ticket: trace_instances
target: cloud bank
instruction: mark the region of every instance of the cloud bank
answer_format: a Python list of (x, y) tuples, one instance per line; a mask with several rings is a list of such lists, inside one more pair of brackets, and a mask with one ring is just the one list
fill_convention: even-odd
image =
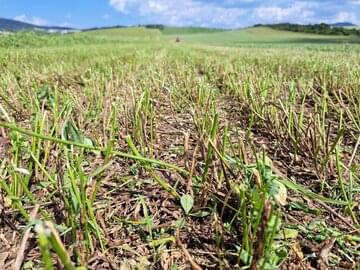
[(277, 0), (264, 1), (256, 0), (227, 0), (223, 1), (211, 0), (184, 0), (180, 1), (174, 0), (109, 0), (109, 4), (122, 16), (130, 16), (135, 17), (143, 23), (160, 23), (170, 25), (187, 25), (210, 26), (232, 28), (260, 23), (270, 23), (285, 22), (302, 23), (337, 22), (350, 21), (354, 23), (360, 23), (359, 19), (360, 11), (360, 0), (307, 0), (301, 1)]
[(47, 24), (47, 20), (44, 19), (39, 17), (30, 17), (25, 14), (21, 14), (21, 15), (16, 16), (15, 15), (14, 20), (21, 21), (27, 23), (33, 24), (39, 26), (43, 26)]

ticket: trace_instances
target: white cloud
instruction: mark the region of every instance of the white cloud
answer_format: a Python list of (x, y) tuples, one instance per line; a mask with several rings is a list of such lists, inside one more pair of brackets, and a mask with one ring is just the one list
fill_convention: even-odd
[(48, 24), (46, 23), (48, 22), (44, 19), (39, 17), (29, 17), (25, 14), (22, 14), (15, 17), (14, 16), (14, 20), (20, 21), (36, 25), (41, 26)]
[(150, 11), (157, 13), (167, 11), (168, 9), (168, 5), (165, 3), (159, 3), (159, 1), (148, 1), (148, 4), (147, 5)]
[(197, 0), (183, 0), (181, 1), (173, 0), (110, 0), (109, 4), (121, 13), (135, 12), (140, 15), (143, 19), (147, 19), (152, 23), (161, 23), (171, 25), (204, 25), (208, 26), (221, 25), (224, 27), (239, 27), (240, 25), (241, 18), (246, 12), (244, 9), (236, 7), (225, 7), (210, 3), (201, 2)]
[(109, 3), (112, 7), (113, 7), (118, 11), (124, 13), (129, 4), (133, 3), (131, 2), (136, 2), (136, 0), (135, 1), (131, 0), (110, 0)]
[(112, 16), (108, 14), (104, 14), (103, 17), (104, 20), (109, 20), (111, 17)]
[(315, 13), (313, 9), (318, 3), (302, 2), (296, 1), (291, 5), (287, 7), (273, 6), (261, 6), (254, 9), (252, 15), (253, 18), (262, 22), (281, 22), (290, 21), (294, 22), (294, 18), (297, 23), (303, 23), (311, 21), (314, 21), (314, 17)]
[(21, 21), (25, 21), (26, 19), (26, 15), (24, 14), (20, 15), (19, 15), (15, 17), (14, 16), (14, 20)]
[(356, 14), (352, 12), (340, 11), (342, 12), (337, 13), (334, 18), (335, 22), (349, 22), (357, 24), (359, 24), (360, 22)]
[(218, 27), (233, 28), (260, 23), (277, 23), (281, 22), (302, 23), (316, 23), (325, 22), (332, 23), (335, 21), (350, 21), (359, 24), (360, 16), (359, 14), (360, 0), (283, 0), (228, 0), (218, 1), (192, 0), (108, 0), (108, 3), (117, 11), (121, 13), (125, 16), (131, 15), (131, 19), (136, 18), (136, 23), (157, 23), (171, 25), (196, 25)]

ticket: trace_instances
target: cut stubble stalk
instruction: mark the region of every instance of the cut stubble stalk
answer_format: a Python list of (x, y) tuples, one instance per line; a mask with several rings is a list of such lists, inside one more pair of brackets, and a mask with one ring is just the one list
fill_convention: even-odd
[[(26, 135), (44, 140), (49, 141), (69, 146), (73, 146), (89, 150), (104, 153), (108, 150), (102, 148), (83, 144), (71, 141), (65, 140), (36, 133), (19, 127), (13, 124), (4, 122), (0, 122), (0, 127), (8, 128), (9, 129), (20, 133)], [(167, 163), (165, 162), (136, 155), (133, 155), (118, 151), (112, 151), (112, 155), (133, 160), (136, 160), (160, 166), (168, 169), (172, 169), (178, 172), (183, 174), (188, 175), (188, 172), (184, 169), (172, 164)]]

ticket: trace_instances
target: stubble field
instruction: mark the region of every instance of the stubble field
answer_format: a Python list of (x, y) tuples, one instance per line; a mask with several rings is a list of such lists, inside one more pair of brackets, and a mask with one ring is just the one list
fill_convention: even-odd
[[(141, 35), (128, 34), (125, 38), (116, 40), (112, 33), (95, 40), (94, 33), (54, 38), (44, 45), (20, 41), (17, 47), (0, 51), (0, 264), (9, 269), (17, 264), (28, 269), (171, 269), (358, 269), (360, 254), (359, 200), (360, 180), (360, 56), (355, 45), (319, 45), (313, 49), (298, 46), (225, 48), (193, 45), (185, 39), (178, 44), (159, 34), (147, 36), (141, 31)], [(221, 35), (216, 31), (208, 35)]]

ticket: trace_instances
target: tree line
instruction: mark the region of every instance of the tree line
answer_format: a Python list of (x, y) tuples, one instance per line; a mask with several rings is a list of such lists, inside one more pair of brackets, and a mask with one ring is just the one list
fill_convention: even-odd
[(311, 33), (315, 34), (334, 35), (346, 35), (344, 36), (355, 35), (360, 36), (360, 30), (359, 30), (355, 28), (351, 28), (335, 27), (331, 25), (323, 23), (319, 24), (302, 25), (298, 24), (285, 23), (281, 23), (279, 24), (269, 24), (271, 25), (263, 24), (259, 24), (255, 25), (255, 27), (259, 27), (264, 26), (272, 28), (278, 30), (290, 31), (295, 32)]

